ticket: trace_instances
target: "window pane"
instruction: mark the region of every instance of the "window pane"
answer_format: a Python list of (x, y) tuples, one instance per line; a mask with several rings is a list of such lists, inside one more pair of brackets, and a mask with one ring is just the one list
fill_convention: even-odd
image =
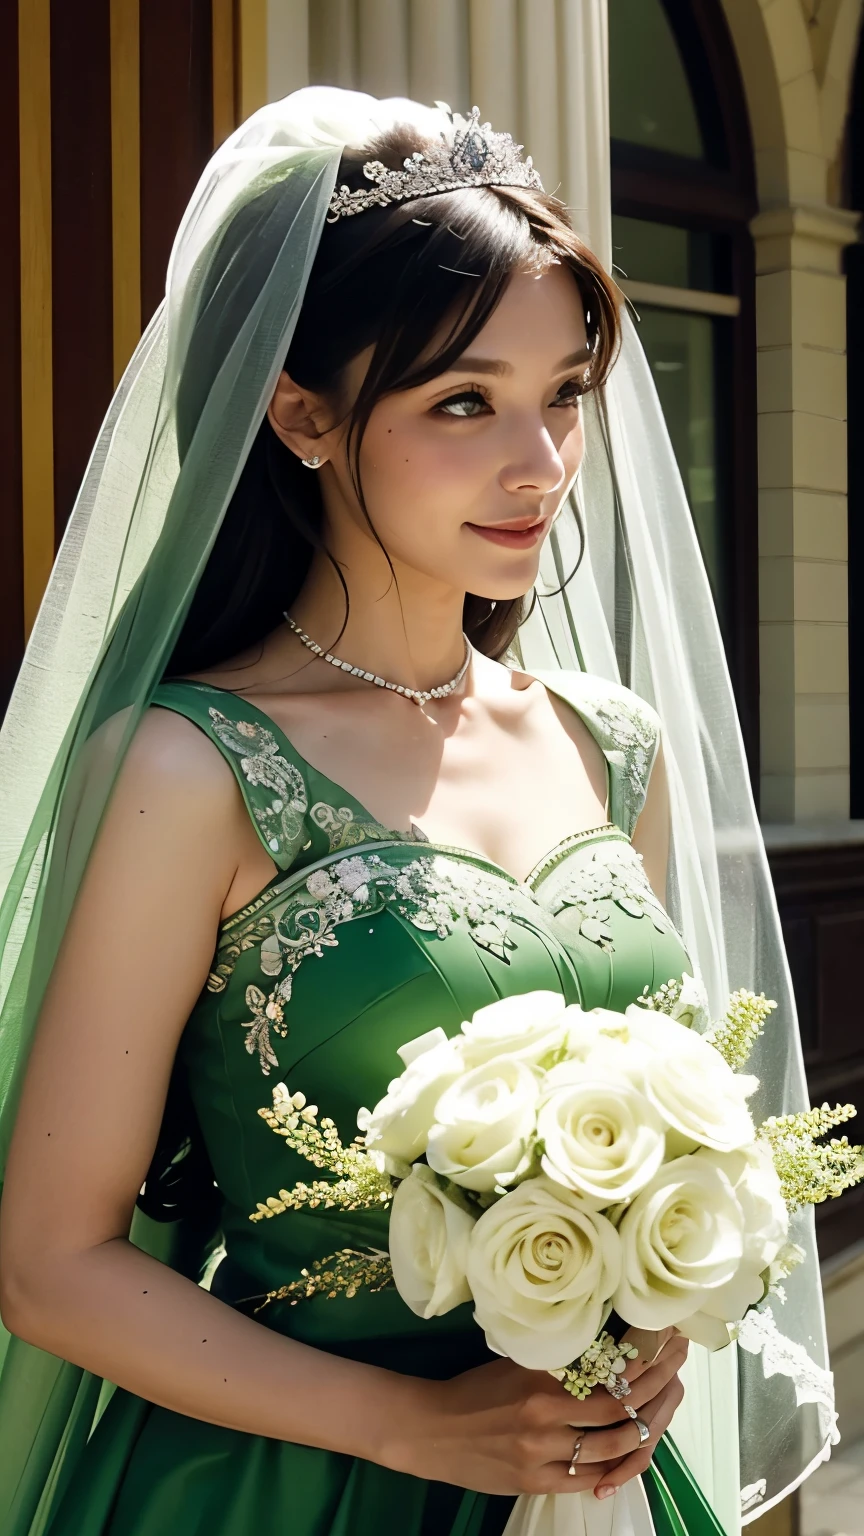
[(715, 235), (613, 214), (612, 223), (613, 261), (622, 276), (631, 280), (709, 291), (726, 291), (728, 287), (728, 272), (719, 269), (729, 265), (723, 258), (723, 241)]
[(609, 0), (610, 104), (612, 138), (690, 158), (705, 159), (705, 147), (684, 66), (661, 0)]
[(725, 435), (724, 416), (718, 388), (719, 369), (725, 364), (730, 322), (719, 318), (640, 306), (638, 331), (653, 375), (695, 523), (696, 530), (723, 629), (727, 628), (727, 522), (723, 476), (724, 458), (720, 446)]

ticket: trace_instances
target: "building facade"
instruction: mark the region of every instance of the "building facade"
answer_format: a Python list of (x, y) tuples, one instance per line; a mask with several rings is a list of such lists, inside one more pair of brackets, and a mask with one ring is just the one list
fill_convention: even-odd
[[(864, 1039), (855, 970), (864, 932), (864, 249), (858, 242), (864, 198), (864, 58), (860, 45), (862, 0), (608, 0), (613, 262), (637, 314), (711, 578), (789, 947), (813, 1098), (864, 1098)], [(173, 232), (210, 150), (251, 110), (306, 83), (325, 83), (471, 106), (524, 141), (544, 177), (568, 201), (592, 170), (580, 161), (580, 106), (567, 88), (574, 51), (587, 46), (583, 0), (79, 0), (23, 0), (0, 9), (0, 111), (8, 153), (0, 164), (4, 208), (16, 215), (0, 253), (0, 687), (7, 695), (97, 429), (115, 384), (161, 294)], [(853, 1388), (864, 1362), (864, 1194), (852, 1193), (819, 1216), (820, 1248), (836, 1303), (835, 1355), (848, 1438), (864, 1431), (864, 1404)], [(777, 1513), (775, 1529), (792, 1531), (792, 1508)]]

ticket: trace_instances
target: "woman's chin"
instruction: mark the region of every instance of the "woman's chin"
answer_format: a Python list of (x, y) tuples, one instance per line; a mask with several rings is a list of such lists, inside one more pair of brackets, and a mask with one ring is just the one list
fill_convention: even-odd
[(507, 572), (506, 577), (500, 573), (493, 575), (485, 573), (467, 581), (467, 590), (474, 595), (491, 601), (506, 602), (527, 596), (531, 591), (537, 579), (540, 561), (534, 560), (518, 562), (519, 568), (518, 572)]

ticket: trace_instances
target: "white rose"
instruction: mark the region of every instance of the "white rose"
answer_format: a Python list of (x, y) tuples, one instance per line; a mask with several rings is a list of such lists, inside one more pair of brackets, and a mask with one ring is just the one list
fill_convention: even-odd
[(434, 1123), (429, 1132), (426, 1153), (428, 1163), (434, 1170), (468, 1189), (491, 1192), (503, 1179), (510, 1180), (525, 1169), (527, 1149), (535, 1129), (539, 1082), (536, 1074), (524, 1062), (510, 1056), (498, 1056), (458, 1078), (438, 1100)]
[(645, 1092), (680, 1140), (671, 1142), (676, 1150), (691, 1150), (698, 1144), (720, 1151), (732, 1151), (754, 1142), (755, 1129), (746, 1101), (757, 1085), (756, 1078), (733, 1072), (718, 1051), (701, 1036), (663, 1014), (631, 1005), (624, 1016), (632, 1041), (649, 1049), (641, 1064)]
[(633, 1198), (649, 1181), (662, 1163), (665, 1150), (665, 1125), (658, 1112), (642, 1093), (619, 1074), (603, 1076), (592, 1055), (587, 1063), (567, 1062), (549, 1073), (537, 1120), (537, 1136), (545, 1143), (541, 1163), (544, 1172), (557, 1182), (580, 1193), (601, 1207)]
[(472, 1298), (466, 1279), (468, 1243), (476, 1218), (442, 1191), (434, 1173), (423, 1164), (414, 1164), (409, 1177), (399, 1184), (393, 1200), (389, 1228), (389, 1251), (394, 1280), (399, 1294), (413, 1312), (424, 1319), (441, 1315)]
[(695, 1155), (698, 1160), (708, 1162), (724, 1174), (732, 1186), (743, 1216), (743, 1251), (741, 1264), (730, 1281), (707, 1294), (698, 1312), (681, 1323), (681, 1331), (696, 1342), (719, 1348), (728, 1341), (728, 1330), (721, 1325), (741, 1321), (749, 1307), (763, 1299), (770, 1277), (770, 1266), (787, 1241), (789, 1221), (788, 1213), (769, 1146), (757, 1141), (745, 1150), (724, 1154), (702, 1149)]
[(618, 1234), (606, 1217), (587, 1208), (577, 1196), (543, 1176), (523, 1182), (483, 1213), (474, 1226), (469, 1243), (467, 1275), (475, 1303), (475, 1320), (484, 1331), (490, 1348), (527, 1368), (541, 1370), (559, 1369), (582, 1353), (595, 1339), (610, 1311), (610, 1299), (619, 1281), (621, 1260)]
[(425, 1153), (428, 1132), (434, 1120), (437, 1103), (443, 1092), (465, 1071), (458, 1040), (448, 1039), (443, 1030), (437, 1029), (401, 1047), (399, 1053), (406, 1062), (405, 1071), (390, 1083), (386, 1094), (371, 1111), (362, 1108), (358, 1114), (358, 1126), (365, 1137), (365, 1144), (377, 1161), (397, 1176), (405, 1176), (406, 1166)]
[(571, 1005), (567, 1011), (568, 1032), (566, 1043), (567, 1059), (554, 1067), (546, 1075), (547, 1082), (571, 1080), (568, 1072), (573, 1063), (589, 1064), (605, 1077), (612, 1073), (626, 1078), (638, 1089), (642, 1089), (644, 1078), (644, 1065), (652, 1053), (648, 1047), (635, 1039), (625, 1016), (618, 1012), (598, 1007), (586, 1012), (577, 1005)]
[(567, 1030), (565, 1001), (561, 994), (552, 991), (536, 990), (529, 993), (503, 998), (476, 1011), (471, 1020), (462, 1023), (464, 1061), (470, 1069), (498, 1056), (507, 1055), (533, 1065), (550, 1052), (559, 1049), (565, 1041)]
[(789, 1216), (779, 1176), (774, 1165), (771, 1149), (767, 1142), (758, 1140), (740, 1151), (725, 1154), (703, 1149), (696, 1155), (720, 1168), (732, 1185), (744, 1215), (744, 1261), (758, 1266), (760, 1271), (766, 1269), (786, 1242), (789, 1228)]
[(725, 1174), (706, 1159), (689, 1154), (664, 1165), (624, 1212), (617, 1227), (622, 1250), (622, 1277), (614, 1297), (614, 1309), (631, 1325), (654, 1330), (676, 1325), (701, 1308), (710, 1293), (732, 1280), (741, 1264), (744, 1247), (744, 1221), (742, 1209)]

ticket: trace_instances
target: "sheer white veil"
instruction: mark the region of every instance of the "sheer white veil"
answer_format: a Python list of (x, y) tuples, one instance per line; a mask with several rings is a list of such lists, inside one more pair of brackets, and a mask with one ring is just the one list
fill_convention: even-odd
[[(201, 177), (174, 245), (166, 300), (142, 338), (106, 417), (48, 587), (0, 740), (0, 1166), (5, 1160), (20, 1084), (44, 987), (123, 754), (169, 656), (290, 342), (344, 145), (361, 146), (389, 123), (410, 120), (435, 134), (446, 120), (435, 108), (312, 87), (260, 110), (221, 147)], [(690, 516), (652, 381), (632, 326), (625, 321), (624, 348), (607, 390), (605, 414), (593, 404), (586, 412), (587, 454), (578, 489), (587, 527), (587, 556), (562, 595), (541, 597), (518, 639), (527, 668), (577, 667), (626, 683), (656, 707), (662, 720), (671, 784), (673, 832), (672, 912), (717, 1007), (731, 983), (764, 990), (781, 1004), (754, 1057), (765, 1112), (802, 1107), (806, 1101), (793, 998), (719, 632)], [(800, 1222), (808, 1260), (791, 1278), (775, 1334), (769, 1310), (748, 1330), (739, 1353), (742, 1474), (755, 1515), (796, 1484), (832, 1438), (833, 1420), (812, 1220)], [(45, 1528), (95, 1414), (99, 1384), (74, 1367), (0, 1335), (0, 1524), (7, 1536), (35, 1536)], [(676, 1431), (687, 1457), (730, 1532), (738, 1521), (733, 1356), (728, 1350), (694, 1373), (687, 1418)], [(191, 335), (207, 304), (236, 309), (222, 363), (208, 388), (186, 453), (178, 449), (175, 404)], [(277, 180), (285, 186), (277, 209), (268, 201), (266, 230), (253, 223), (215, 293), (207, 287), (214, 251), (236, 211)], [(556, 587), (578, 562), (579, 539), (572, 513), (564, 510), (544, 551), (540, 592)]]
[[(622, 311), (623, 345), (605, 392), (605, 411), (591, 398), (585, 403), (586, 455), (574, 498), (586, 527), (586, 556), (563, 592), (556, 591), (578, 563), (582, 544), (572, 510), (562, 512), (544, 549), (535, 611), (519, 632), (520, 653), (528, 670), (571, 666), (621, 681), (650, 702), (660, 714), (670, 787), (672, 830), (669, 907), (717, 1010), (733, 987), (746, 986), (776, 999), (778, 1007), (750, 1060), (762, 1086), (753, 1104), (758, 1116), (809, 1107), (794, 994), (721, 635), (693, 522), (654, 383), (631, 316)], [(837, 1435), (812, 1209), (799, 1214), (792, 1235), (808, 1256), (786, 1285), (787, 1301), (749, 1316), (737, 1348), (714, 1356), (692, 1351), (685, 1405), (672, 1430), (727, 1531), (749, 1523), (782, 1499), (828, 1455)], [(579, 7), (573, 22), (580, 36), (569, 86), (580, 120), (567, 188), (576, 227), (610, 271), (612, 260), (608, 46), (605, 5), (591, 2)]]

